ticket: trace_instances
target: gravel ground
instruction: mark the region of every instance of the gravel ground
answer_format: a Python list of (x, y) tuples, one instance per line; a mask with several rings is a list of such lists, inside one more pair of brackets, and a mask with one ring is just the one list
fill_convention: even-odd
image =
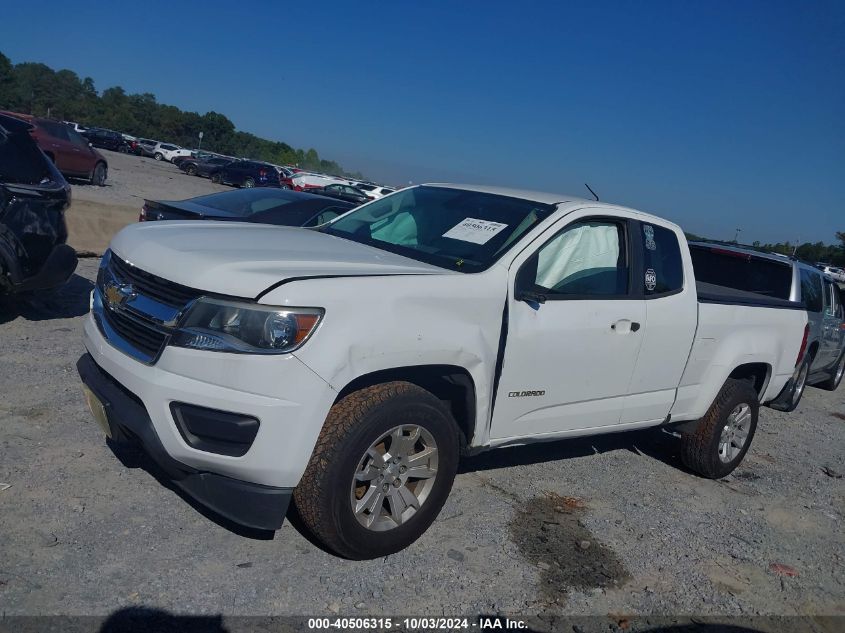
[(227, 186), (211, 183), (208, 179), (185, 174), (174, 165), (168, 162), (103, 150), (99, 150), (108, 161), (109, 171), (107, 182), (103, 188), (72, 180), (72, 203), (67, 215), (69, 234), (69, 243), (77, 249), (102, 254), (114, 233), (128, 224), (136, 222), (144, 199), (177, 200), (228, 190)]
[[(0, 540), (0, 612), (9, 615), (58, 614), (106, 616), (126, 607), (150, 607), (176, 613), (239, 615), (517, 614), (770, 615), (845, 616), (844, 530), (845, 388), (833, 393), (810, 388), (798, 410), (790, 415), (763, 408), (756, 438), (743, 465), (725, 480), (709, 482), (680, 468), (676, 440), (666, 433), (650, 431), (498, 450), (465, 460), (449, 500), (432, 528), (410, 549), (376, 561), (354, 562), (339, 559), (314, 546), (290, 520), (275, 535), (236, 532), (196, 508), (152, 476), (142, 458), (116, 459), (84, 405), (74, 364), (82, 352), (81, 329), (98, 260), (83, 260), (73, 280), (57, 294), (29, 302), (0, 304), (0, 347), (4, 364), (0, 379)], [(772, 564), (788, 565), (796, 576), (772, 572)]]

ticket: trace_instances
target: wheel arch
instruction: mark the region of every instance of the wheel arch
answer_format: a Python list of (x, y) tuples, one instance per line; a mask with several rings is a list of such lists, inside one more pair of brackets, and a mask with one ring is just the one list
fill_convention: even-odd
[(760, 362), (741, 364), (732, 370), (728, 377), (733, 379), (746, 380), (751, 383), (758, 395), (758, 398), (762, 399), (768, 385), (772, 371), (772, 367), (768, 363)]
[(447, 406), (461, 433), (463, 446), (468, 446), (474, 437), (477, 424), (476, 389), (474, 380), (466, 369), (457, 365), (433, 364), (399, 367), (374, 371), (354, 378), (339, 391), (335, 402), (355, 391), (378, 384), (395, 381), (404, 381), (418, 386), (430, 392)]

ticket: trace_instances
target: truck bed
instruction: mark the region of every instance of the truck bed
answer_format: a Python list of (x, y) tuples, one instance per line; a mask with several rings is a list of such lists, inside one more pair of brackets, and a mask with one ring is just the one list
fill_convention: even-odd
[(698, 299), (699, 303), (710, 303), (734, 305), (801, 310), (807, 309), (803, 303), (776, 298), (752, 292), (734, 289), (729, 287), (696, 281)]

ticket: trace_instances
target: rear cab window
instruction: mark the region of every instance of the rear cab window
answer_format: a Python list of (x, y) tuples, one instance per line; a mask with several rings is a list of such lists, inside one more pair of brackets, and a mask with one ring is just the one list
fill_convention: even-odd
[(695, 276), (698, 281), (743, 291), (751, 292), (779, 299), (790, 300), (792, 287), (792, 263), (778, 261), (764, 257), (714, 246), (691, 244), (690, 250)]

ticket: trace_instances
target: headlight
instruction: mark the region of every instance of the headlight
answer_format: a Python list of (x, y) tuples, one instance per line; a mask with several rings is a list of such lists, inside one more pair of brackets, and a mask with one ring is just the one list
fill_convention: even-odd
[(301, 346), (315, 329), (323, 314), (323, 310), (318, 308), (291, 308), (245, 303), (209, 298), (200, 298), (192, 305), (171, 341), (173, 345), (195, 349), (239, 353), (288, 353)]

